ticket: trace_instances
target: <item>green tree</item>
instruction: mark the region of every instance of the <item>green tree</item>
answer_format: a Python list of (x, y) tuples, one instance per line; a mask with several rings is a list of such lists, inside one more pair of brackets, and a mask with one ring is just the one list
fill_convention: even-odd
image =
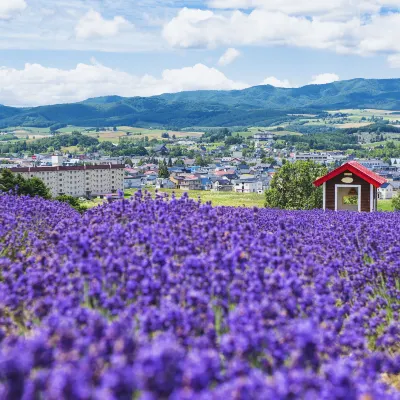
[(392, 204), (394, 211), (400, 211), (400, 196), (397, 196), (392, 198)]
[(167, 163), (165, 161), (161, 161), (159, 164), (159, 168), (158, 177), (161, 178), (169, 178), (170, 176), (170, 172), (169, 174)]
[(173, 158), (169, 157), (168, 162), (168, 167), (172, 167), (173, 166), (172, 159)]
[(386, 148), (389, 149), (396, 149), (396, 146), (394, 142), (392, 141), (390, 141), (386, 143)]
[(270, 188), (266, 192), (266, 201), (265, 206), (270, 208), (291, 209), (309, 209), (322, 208), (323, 199), (322, 188), (318, 188), (314, 187), (313, 182), (319, 177), (327, 174), (327, 168), (311, 161), (298, 161), (294, 163), (285, 163), (274, 176), (271, 182)]
[(75, 209), (80, 213), (82, 213), (86, 211), (87, 209), (86, 207), (82, 205), (82, 203), (79, 199), (72, 196), (66, 195), (63, 195), (56, 197), (55, 200), (69, 204), (69, 205)]
[(195, 159), (195, 165), (203, 167), (203, 166), (207, 166), (208, 164), (207, 160), (203, 159), (203, 157), (199, 155), (197, 155)]
[(16, 195), (38, 196), (42, 197), (46, 199), (50, 199), (51, 195), (50, 191), (41, 179), (34, 177), (26, 179), (19, 174), (15, 175), (11, 171), (7, 169), (3, 169), (0, 174), (0, 190), (3, 192), (15, 191)]
[(35, 177), (30, 178), (25, 180), (25, 184), (22, 185), (22, 190), (24, 195), (28, 195), (32, 197), (37, 196), (42, 197), (46, 199), (51, 199), (51, 193), (49, 189), (41, 179), (36, 177)]

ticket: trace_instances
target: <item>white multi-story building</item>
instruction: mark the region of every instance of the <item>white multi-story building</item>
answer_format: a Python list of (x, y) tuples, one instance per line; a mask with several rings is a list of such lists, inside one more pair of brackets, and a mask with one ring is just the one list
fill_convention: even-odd
[[(241, 179), (235, 180), (233, 181), (234, 185), (233, 187), (233, 191), (239, 193), (259, 193), (260, 187), (256, 179), (252, 178), (248, 178), (250, 179)], [(261, 191), (262, 189), (262, 182), (261, 184)]]
[(295, 161), (313, 161), (317, 163), (324, 164), (327, 162), (328, 158), (326, 153), (296, 153), (295, 156)]
[(275, 136), (271, 133), (265, 132), (261, 132), (259, 133), (255, 133), (253, 137), (255, 141), (272, 141), (274, 137)]
[(76, 197), (87, 196), (96, 196), (114, 193), (118, 190), (124, 190), (124, 165), (112, 164), (104, 165), (65, 166), (43, 167), (10, 168), (13, 173), (21, 174), (24, 178), (37, 177), (41, 179), (51, 191), (53, 196), (58, 196), (62, 194), (69, 195)]

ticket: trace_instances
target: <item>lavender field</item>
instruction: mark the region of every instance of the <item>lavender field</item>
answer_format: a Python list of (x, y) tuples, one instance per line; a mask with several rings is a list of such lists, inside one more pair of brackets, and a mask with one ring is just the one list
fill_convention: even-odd
[(365, 400), (400, 399), (397, 383), (400, 375), (400, 213), (294, 212), (250, 208), (212, 207), (185, 198), (168, 200), (160, 195), (155, 199), (138, 192), (134, 198), (97, 207), (81, 215), (63, 203), (6, 195), (0, 196), (0, 399), (83, 399), (191, 399), (195, 400), (230, 399), (350, 399)]

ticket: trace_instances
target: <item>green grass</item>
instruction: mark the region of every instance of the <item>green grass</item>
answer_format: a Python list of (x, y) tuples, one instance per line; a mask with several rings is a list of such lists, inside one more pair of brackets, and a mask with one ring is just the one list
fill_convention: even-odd
[[(179, 198), (185, 193), (187, 193), (191, 199), (197, 200), (200, 198), (201, 202), (204, 203), (211, 201), (213, 206), (253, 207), (264, 207), (265, 198), (264, 194), (251, 193), (247, 194), (231, 192), (194, 191), (190, 191), (188, 192), (176, 189), (158, 189), (157, 193), (167, 193), (170, 197), (174, 191), (176, 197)], [(391, 200), (378, 200), (378, 211), (393, 211)], [(103, 203), (106, 200), (98, 199), (94, 199), (90, 201), (85, 201), (83, 205), (89, 208), (91, 208)], [(129, 198), (137, 191), (133, 189), (125, 190), (125, 198)], [(152, 188), (145, 189), (154, 196), (156, 190)]]
[(390, 212), (394, 211), (394, 209), (392, 205), (392, 200), (378, 200), (378, 205), (377, 207), (378, 211), (390, 211)]
[[(179, 199), (184, 193), (188, 193), (189, 197), (197, 201), (200, 197), (201, 202), (204, 203), (211, 201), (213, 206), (223, 206), (246, 207), (263, 207), (264, 205), (265, 198), (264, 194), (251, 193), (247, 194), (231, 192), (222, 192), (200, 191), (191, 191), (187, 192), (175, 189), (159, 189), (157, 193), (167, 193), (171, 196), (173, 191)], [(155, 189), (149, 187), (148, 191), (153, 194), (155, 193)], [(134, 193), (134, 190), (129, 190), (125, 193), (130, 195)]]

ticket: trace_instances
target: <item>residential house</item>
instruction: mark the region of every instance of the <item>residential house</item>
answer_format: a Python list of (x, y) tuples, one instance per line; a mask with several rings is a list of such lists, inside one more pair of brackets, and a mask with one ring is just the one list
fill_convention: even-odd
[(201, 183), (200, 178), (194, 175), (190, 174), (184, 174), (180, 175), (174, 175), (170, 177), (170, 180), (175, 184), (177, 189), (186, 190), (201, 190)]
[(208, 191), (212, 189), (212, 182), (210, 178), (210, 177), (199, 177), (201, 185), (201, 190), (205, 190)]
[(167, 155), (169, 154), (169, 150), (166, 145), (167, 144), (162, 144), (154, 147), (152, 151), (155, 155)]
[(210, 178), (212, 182), (212, 189), (210, 190), (217, 192), (231, 192), (233, 188), (233, 186), (230, 180), (223, 177), (224, 178)]
[(357, 160), (359, 164), (360, 164), (369, 169), (374, 170), (379, 169), (383, 169), (390, 166), (389, 165), (389, 164), (381, 160), (373, 159), (369, 160)]
[(187, 159), (183, 160), (185, 166), (191, 166), (195, 165), (195, 159)]
[(161, 188), (168, 189), (175, 189), (176, 187), (175, 183), (170, 180), (171, 179), (161, 178), (157, 178), (155, 182), (155, 185), (157, 189), (163, 189)]
[[(259, 185), (257, 185), (257, 180), (254, 178), (250, 178), (246, 179), (242, 179), (234, 180), (233, 183), (233, 191), (239, 193), (258, 193), (259, 187)], [(262, 185), (261, 188), (262, 190)]]
[(146, 178), (145, 178), (142, 176), (134, 176), (136, 177), (129, 176), (125, 176), (124, 179), (124, 188), (127, 189), (140, 189), (145, 187), (146, 183)]
[(380, 188), (378, 188), (378, 199), (386, 200), (394, 198), (393, 197), (394, 192), (394, 188), (393, 186), (390, 182), (386, 182), (385, 184), (384, 182)]
[(236, 167), (237, 172), (239, 175), (244, 174), (249, 174), (250, 172), (250, 167), (248, 165), (244, 164), (241, 164)]

